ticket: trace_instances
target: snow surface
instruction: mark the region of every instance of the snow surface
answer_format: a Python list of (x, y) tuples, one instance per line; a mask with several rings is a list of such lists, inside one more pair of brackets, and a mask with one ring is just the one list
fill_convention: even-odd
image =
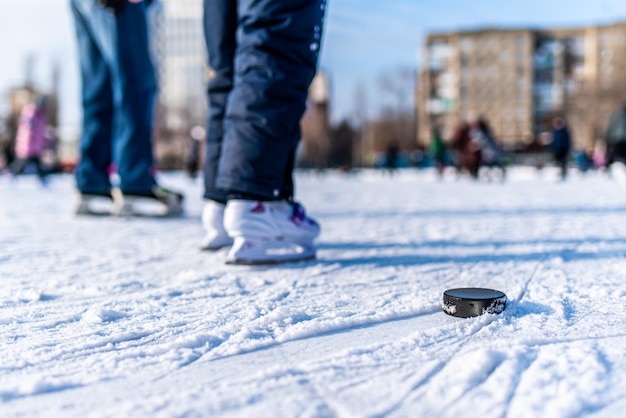
[[(58, 176), (43, 190), (32, 176), (0, 180), (0, 417), (454, 417), (458, 416), (533, 417), (621, 416), (626, 406), (626, 241), (626, 191), (602, 173), (573, 174), (567, 182), (558, 182), (553, 168), (542, 171), (514, 167), (506, 183), (435, 177), (434, 172), (406, 170), (393, 177), (372, 170), (350, 175), (297, 173), (298, 197), (323, 225), (317, 261), (262, 268), (224, 266), (224, 252), (200, 253), (201, 185), (180, 174), (161, 175), (163, 184), (187, 191), (187, 216), (178, 219), (75, 217), (72, 213), (75, 201), (72, 176)], [(463, 286), (496, 288), (506, 293), (510, 302), (503, 314), (457, 319), (442, 312), (441, 301), (444, 289)]]

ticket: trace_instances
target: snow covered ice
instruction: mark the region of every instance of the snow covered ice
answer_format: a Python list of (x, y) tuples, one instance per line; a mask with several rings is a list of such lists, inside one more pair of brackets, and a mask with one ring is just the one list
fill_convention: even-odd
[[(49, 187), (43, 190), (34, 177), (0, 178), (0, 417), (452, 417), (465, 415), (497, 417), (616, 417), (626, 408), (626, 225), (626, 190), (602, 173), (574, 174), (565, 182), (557, 181), (557, 171), (514, 168), (505, 183), (446, 178), (440, 182), (431, 171), (403, 171), (393, 178), (373, 170), (351, 175), (298, 173), (296, 194), (323, 227), (316, 261), (259, 268), (223, 265), (225, 252), (200, 253), (201, 186), (180, 174), (162, 174), (161, 183), (187, 192), (186, 217), (177, 219), (74, 217), (73, 179), (68, 175), (53, 178)], [(509, 297), (504, 313), (461, 320), (443, 313), (441, 303), (443, 290), (456, 287), (485, 287), (501, 290)]]

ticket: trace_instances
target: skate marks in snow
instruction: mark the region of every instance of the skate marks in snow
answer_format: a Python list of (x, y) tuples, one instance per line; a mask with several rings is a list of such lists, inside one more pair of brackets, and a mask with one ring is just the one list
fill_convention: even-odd
[(466, 414), (469, 409), (477, 416), (505, 416), (509, 417), (542, 416), (560, 417), (579, 416), (593, 411), (597, 408), (599, 396), (610, 387), (605, 377), (610, 371), (605, 360), (604, 349), (584, 344), (575, 344), (568, 346), (555, 346), (542, 349), (515, 346), (509, 347), (501, 341), (500, 347), (476, 347), (472, 350), (466, 350), (439, 366), (429, 379), (416, 387), (394, 409), (385, 411), (384, 416), (458, 416)]
[[(310, 362), (302, 361), (298, 367), (261, 375), (244, 386), (249, 390), (274, 378), (274, 384), (305, 374), (315, 385), (335, 411), (345, 411), (345, 416), (358, 404), (362, 416), (458, 416), (468, 410), (477, 411), (477, 415), (494, 416), (543, 416), (541, 408), (545, 403), (553, 414), (549, 416), (580, 416), (580, 413), (593, 411), (598, 398), (608, 387), (605, 377), (611, 371), (602, 349), (574, 344), (540, 350), (509, 345), (502, 341), (490, 348), (484, 341), (470, 349), (463, 349), (447, 359), (423, 359), (407, 337), (402, 347), (400, 343), (351, 351), (345, 355)], [(571, 392), (564, 398), (561, 393), (563, 387)], [(545, 392), (537, 391), (537, 387), (547, 388)], [(581, 379), (570, 381), (573, 374)], [(565, 387), (559, 381), (567, 381)], [(224, 391), (221, 396), (230, 396)]]
[(626, 238), (614, 238), (610, 239), (594, 237), (585, 238), (557, 239), (536, 238), (511, 240), (507, 241), (490, 239), (479, 241), (440, 241), (416, 240), (406, 243), (388, 242), (344, 242), (328, 243), (322, 242), (319, 246), (318, 262), (339, 263), (346, 266), (371, 265), (375, 267), (384, 266), (421, 266), (429, 264), (500, 262), (505, 263), (539, 262), (553, 258), (559, 258), (565, 260), (589, 260), (621, 258), (626, 252)]
[[(567, 270), (579, 272), (582, 268), (549, 264), (539, 268), (523, 296), (531, 302), (511, 303), (503, 315), (495, 332), (479, 346), (472, 338), (464, 344), (461, 357), (466, 356), (465, 364), (479, 364), (471, 357), (482, 353), (485, 373), (490, 372), (491, 376), (482, 384), (463, 378), (461, 371), (469, 370), (467, 366), (449, 370), (451, 382), (447, 381), (443, 371), (431, 380), (427, 392), (414, 394), (415, 398), (408, 404), (424, 406), (424, 411), (445, 411), (437, 404), (429, 404), (429, 399), (442, 399), (443, 393), (432, 392), (436, 386), (435, 381), (442, 380), (441, 387), (450, 392), (456, 390), (463, 395), (444, 405), (447, 416), (454, 416), (469, 407), (484, 407), (496, 416), (547, 416), (542, 405), (552, 413), (548, 416), (576, 416), (596, 410), (600, 396), (619, 387), (607, 382), (615, 369), (624, 365), (624, 359), (618, 347), (625, 338), (624, 297), (622, 290), (608, 295), (606, 291), (624, 278), (607, 275), (607, 282), (595, 282), (599, 276), (594, 275), (594, 283), (587, 283), (588, 293), (578, 293), (575, 286), (580, 278), (569, 274)], [(606, 321), (612, 324), (610, 333), (597, 325)], [(536, 309), (534, 300), (542, 300), (548, 309)], [(502, 359), (494, 371), (489, 364)], [(623, 389), (611, 397), (617, 399), (623, 395)], [(599, 264), (589, 267), (597, 273)], [(508, 405), (505, 411), (497, 405)], [(583, 337), (570, 337), (572, 333)], [(413, 409), (404, 409), (405, 413)], [(613, 307), (618, 303), (619, 309)]]
[[(626, 394), (623, 384), (625, 311), (626, 229), (618, 197), (602, 192), (614, 188), (614, 183), (562, 184), (551, 186), (535, 182), (527, 186), (512, 182), (505, 187), (474, 184), (416, 184), (411, 194), (387, 182), (374, 186), (373, 193), (360, 182), (338, 180), (331, 184), (309, 184), (312, 194), (302, 200), (325, 209), (318, 261), (256, 270), (223, 267), (223, 254), (198, 253), (196, 246), (201, 238), (197, 220), (164, 221), (76, 220), (65, 214), (72, 209), (56, 197), (37, 195), (46, 211), (34, 207), (35, 195), (16, 195), (27, 212), (0, 222), (8, 237), (0, 265), (0, 345), (0, 393), (3, 411), (24, 411), (24, 416), (59, 415), (71, 409), (76, 416), (192, 416), (196, 415), (243, 416), (383, 416), (450, 415), (471, 410), (492, 412), (496, 416), (539, 416), (542, 403), (557, 417), (614, 411)], [(464, 320), (441, 313), (441, 293), (447, 288), (464, 286), (490, 287), (504, 291), (510, 299), (505, 313)], [(337, 189), (338, 204), (314, 197)], [(356, 217), (339, 216), (357, 206)], [(475, 213), (463, 220), (462, 212)]]
[(4, 403), (39, 394), (53, 394), (58, 392), (80, 388), (82, 386), (71, 382), (67, 382), (57, 381), (51, 382), (44, 379), (27, 379), (21, 380), (20, 384), (14, 387), (0, 391), (0, 403)]
[[(324, 399), (336, 411), (347, 410), (358, 400), (366, 416), (404, 416), (437, 412), (449, 417), (475, 407), (477, 398), (483, 401), (478, 408), (485, 412), (490, 411), (497, 416), (523, 416), (541, 414), (541, 404), (546, 404), (556, 416), (574, 416), (595, 411), (599, 395), (609, 389), (605, 376), (624, 363), (619, 354), (618, 341), (623, 340), (622, 334), (598, 336), (594, 339), (571, 339), (567, 328), (576, 322), (587, 327), (583, 334), (588, 333), (608, 313), (594, 304), (595, 300), (606, 300), (611, 305), (623, 301), (623, 293), (614, 294), (612, 303), (601, 290), (616, 284), (623, 278), (607, 274), (613, 281), (591, 285), (589, 301), (573, 312), (571, 306), (585, 300), (576, 300), (571, 296), (564, 300), (562, 292), (571, 291), (578, 277), (565, 275), (557, 266), (531, 267), (537, 280), (520, 282), (520, 294), (526, 283), (525, 301), (514, 305), (501, 316), (490, 316), (468, 320), (454, 320), (448, 325), (422, 331), (390, 344), (363, 346), (340, 355), (336, 354), (303, 367), (274, 372), (281, 378), (299, 376), (306, 371), (309, 381), (315, 381), (318, 388), (324, 388)], [(572, 395), (564, 398), (560, 392), (559, 380), (571, 380), (571, 376), (583, 376), (566, 384)], [(618, 329), (624, 329), (623, 308), (611, 320)], [(543, 341), (531, 338), (521, 343), (515, 343), (520, 334), (534, 337), (541, 333), (545, 334)], [(392, 389), (384, 392), (386, 377)], [(544, 300), (545, 304), (534, 303), (535, 297)], [(590, 267), (590, 271), (599, 271), (597, 264)], [(285, 343), (279, 349), (287, 349), (291, 343)], [(251, 388), (262, 383), (258, 381), (249, 384)], [(546, 387), (546, 391), (537, 391), (536, 387)], [(571, 269), (580, 272), (580, 265)], [(382, 392), (381, 398), (372, 394)], [(387, 329), (382, 325), (373, 329)], [(403, 373), (408, 374), (402, 379), (398, 378)], [(406, 383), (399, 389), (399, 381)], [(371, 390), (374, 381), (377, 390)], [(507, 402), (514, 406), (507, 409)], [(557, 283), (565, 283), (560, 289)]]
[[(203, 398), (203, 409), (207, 404), (219, 411), (219, 402), (229, 404), (235, 410), (249, 408), (267, 408), (278, 398), (284, 398), (292, 402), (294, 397), (311, 396), (311, 384), (322, 397), (311, 404), (322, 404), (335, 411), (350, 410), (346, 400), (363, 391), (370, 391), (372, 382), (387, 379), (392, 388), (399, 375), (410, 382), (409, 387), (416, 387), (422, 382), (426, 383), (474, 335), (480, 336), (483, 329), (501, 318), (490, 314), (477, 321), (461, 322), (442, 313), (439, 298), (441, 293), (437, 290), (437, 298), (431, 309), (402, 319), (397, 313), (389, 320), (378, 318), (367, 326), (363, 319), (352, 318), (348, 321), (331, 323), (336, 328), (323, 331), (323, 315), (309, 316), (306, 321), (294, 325), (306, 324), (305, 328), (297, 332), (285, 329), (269, 338), (267, 331), (256, 334), (234, 334), (214, 350), (209, 351), (192, 369), (186, 368), (161, 376), (159, 383), (170, 387), (191, 379), (200, 379), (198, 391), (212, 394)], [(298, 285), (293, 285), (290, 293), (273, 290), (274, 299), (285, 305), (297, 297)], [(381, 408), (379, 404), (392, 393), (376, 399), (372, 407), (377, 410), (394, 409), (390, 407)], [(259, 374), (252, 377), (246, 372), (248, 363), (255, 364)], [(398, 274), (382, 277), (380, 281), (389, 287)], [(199, 402), (194, 391), (182, 403)], [(350, 271), (347, 275), (334, 278), (341, 284), (356, 272)], [(262, 317), (258, 315), (257, 333), (264, 327)], [(396, 394), (392, 398), (401, 405), (403, 399)], [(425, 374), (421, 377), (414, 377), (415, 370)], [(177, 405), (181, 400), (177, 399), (168, 403)], [(324, 274), (326, 266), (317, 267)], [(315, 300), (318, 295), (308, 294)], [(389, 364), (381, 368), (380, 362)], [(254, 299), (252, 291), (248, 296)], [(520, 276), (527, 274), (526, 269)]]
[[(182, 368), (159, 379), (158, 383), (162, 390), (193, 381), (194, 391), (186, 394), (168, 394), (174, 397), (167, 402), (171, 405), (195, 405), (203, 411), (224, 414), (224, 405), (228, 405), (227, 412), (244, 414), (248, 408), (270, 411), (290, 411), (289, 416), (308, 416), (307, 411), (327, 411), (321, 416), (336, 416), (333, 400), (325, 387), (327, 382), (319, 377), (349, 374), (357, 359), (374, 355), (378, 347), (402, 338), (419, 326), (424, 328), (435, 327), (447, 319), (437, 314), (428, 314), (416, 318), (399, 320), (388, 323), (322, 334), (316, 336), (282, 343), (251, 351), (194, 363), (194, 368)], [(373, 364), (368, 367), (361, 367), (362, 372), (375, 373)], [(255, 373), (249, 374), (249, 365), (254, 365)], [(321, 357), (327, 359), (322, 363), (314, 360)], [(394, 370), (398, 367), (393, 360), (390, 365)]]
[[(582, 313), (567, 311), (567, 304), (561, 304), (561, 295), (546, 300), (547, 305), (554, 305), (554, 312), (563, 307), (560, 315), (544, 309), (537, 310), (523, 305), (515, 306), (490, 322), (482, 324), (484, 317), (458, 322), (460, 340), (456, 343), (447, 338), (434, 344), (435, 350), (427, 350), (428, 344), (419, 343), (412, 364), (426, 365), (430, 372), (425, 376), (407, 361), (405, 370), (415, 370), (413, 384), (404, 386), (404, 391), (394, 390), (394, 394), (405, 393), (403, 397), (389, 398), (388, 408), (379, 413), (371, 411), (370, 416), (428, 416), (432, 415), (457, 416), (464, 413), (470, 408), (479, 415), (500, 416), (544, 416), (543, 404), (552, 413), (548, 416), (578, 416), (595, 411), (601, 404), (600, 399), (609, 392), (612, 399), (619, 400), (624, 393), (618, 382), (607, 381), (610, 376), (625, 363), (620, 345), (624, 340), (623, 328), (626, 324), (622, 307), (608, 320), (615, 324), (615, 333), (581, 338), (568, 338), (573, 317), (580, 318), (579, 322), (589, 319), (582, 333), (588, 332), (607, 316), (607, 307), (581, 306)], [(529, 286), (528, 299), (549, 289), (549, 285), (534, 285), (536, 281), (567, 282), (567, 278), (548, 269), (538, 271), (538, 279)], [(520, 335), (546, 334), (544, 338), (516, 342)], [(360, 383), (362, 393), (372, 393), (368, 383)], [(440, 326), (441, 331), (447, 336), (455, 333)], [(393, 358), (398, 359), (398, 351), (394, 350)], [(623, 295), (617, 294), (621, 301), (623, 306)], [(471, 332), (477, 324), (483, 325)]]
[[(441, 311), (438, 298), (429, 301), (422, 299), (414, 300), (414, 295), (407, 294), (394, 287), (395, 274), (390, 270), (389, 276), (382, 272), (380, 279), (373, 280), (363, 276), (362, 271), (337, 265), (312, 264), (308, 267), (295, 269), (286, 266), (280, 269), (229, 271), (207, 283), (205, 288), (194, 292), (194, 298), (205, 296), (205, 303), (212, 309), (204, 313), (206, 322), (203, 328), (211, 330), (222, 342), (219, 346), (208, 348), (206, 358), (213, 359), (257, 350), (288, 341), (308, 338), (370, 325), (432, 313)], [(294, 273), (303, 278), (294, 280)], [(376, 291), (372, 298), (371, 291)]]
[[(377, 339), (376, 329), (380, 328), (386, 334), (405, 318), (415, 318), (411, 327), (419, 329), (424, 320), (423, 315), (443, 316), (440, 305), (441, 289), (430, 282), (419, 281), (416, 277), (433, 275), (444, 284), (473, 280), (477, 277), (502, 277), (501, 271), (476, 264), (463, 270), (426, 266), (417, 271), (394, 267), (382, 268), (374, 274), (364, 274), (362, 269), (322, 264), (303, 268), (269, 269), (251, 272), (222, 271), (209, 276), (187, 271), (175, 277), (164, 287), (138, 285), (131, 282), (124, 286), (116, 285), (119, 297), (116, 303), (99, 304), (86, 310), (76, 323), (80, 327), (88, 327), (84, 337), (97, 342), (76, 344), (76, 339), (66, 347), (61, 343), (46, 357), (40, 348), (31, 347), (33, 365), (45, 368), (47, 363), (66, 363), (65, 368), (70, 376), (84, 356), (94, 363), (93, 370), (104, 378), (127, 378), (144, 369), (150, 369), (153, 373), (166, 376), (172, 371), (201, 359), (208, 361), (254, 352), (291, 341), (305, 340), (307, 345), (323, 336), (340, 335), (339, 341), (345, 338), (345, 332), (370, 333)], [(453, 332), (457, 323), (449, 322), (450, 326), (422, 337), (420, 345), (442, 351), (440, 345), (466, 340), (467, 334)], [(515, 276), (513, 266), (507, 266), (509, 277)], [(518, 274), (521, 278), (528, 273), (523, 267)], [(302, 279), (294, 279), (294, 272), (300, 274)], [(69, 353), (73, 343), (75, 354)], [(130, 290), (124, 297), (122, 289)], [(130, 328), (135, 332), (122, 332)]]
[[(529, 267), (505, 264), (507, 275), (502, 275), (503, 269), (495, 265), (486, 266), (477, 264), (465, 265), (462, 270), (457, 267), (426, 266), (410, 269), (394, 267), (379, 268), (376, 272), (364, 275), (362, 268), (342, 267), (341, 262), (331, 266), (320, 263), (303, 271), (304, 280), (287, 280), (270, 285), (260, 277), (255, 278), (265, 284), (264, 292), (257, 295), (249, 294), (245, 306), (236, 303), (220, 308), (221, 313), (231, 309), (233, 317), (242, 312), (251, 313), (246, 320), (246, 327), (228, 335), (228, 340), (217, 349), (210, 352), (207, 358), (238, 354), (297, 339), (312, 338), (330, 333), (347, 331), (367, 327), (383, 326), (394, 321), (441, 313), (442, 291), (447, 287), (474, 284), (484, 286), (490, 285), (502, 288), (508, 280), (508, 286), (527, 277)], [(422, 281), (419, 277), (435, 277), (434, 281)], [(287, 278), (294, 272), (287, 270), (281, 273)], [(268, 297), (266, 292), (273, 292), (277, 297)], [(318, 302), (313, 305), (309, 304), (312, 299)], [(276, 277), (276, 270), (271, 275)], [(253, 305), (255, 310), (249, 311)]]
[[(301, 340), (290, 341), (261, 350), (195, 363), (193, 370), (185, 368), (162, 378), (158, 383), (164, 387), (174, 387), (185, 382), (193, 382), (194, 392), (181, 395), (172, 394), (168, 404), (198, 405), (204, 411), (215, 412), (229, 404), (229, 410), (242, 412), (249, 408), (268, 411), (283, 411), (290, 405), (290, 416), (301, 416), (314, 405), (334, 412), (329, 416), (344, 416), (358, 404), (363, 416), (378, 415), (393, 410), (396, 404), (402, 405), (405, 397), (420, 387), (427, 386), (429, 381), (442, 370), (446, 361), (436, 357), (441, 340), (450, 343), (450, 334), (460, 326), (455, 319), (438, 312), (428, 315), (322, 335)], [(493, 322), (496, 316), (488, 316), (461, 327), (456, 344), (474, 334)], [(249, 374), (247, 364), (255, 364), (257, 373)], [(303, 398), (307, 403), (295, 402), (301, 409), (294, 410), (293, 402)]]

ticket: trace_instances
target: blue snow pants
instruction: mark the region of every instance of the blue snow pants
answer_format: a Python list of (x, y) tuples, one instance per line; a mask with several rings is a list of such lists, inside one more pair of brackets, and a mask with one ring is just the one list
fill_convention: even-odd
[(82, 132), (80, 143), (80, 156), (75, 175), (78, 189), (85, 193), (107, 193), (110, 189), (109, 170), (112, 165), (116, 166), (120, 181), (119, 186), (124, 193), (140, 193), (149, 192), (155, 183), (153, 172), (154, 158), (152, 144), (153, 115), (157, 88), (156, 77), (150, 54), (145, 2), (139, 3), (126, 3), (122, 11), (116, 14), (97, 5), (97, 0), (70, 0), (75, 24), (81, 70), (82, 86), (81, 90), (83, 111)]
[(225, 202), (229, 195), (246, 195), (268, 200), (290, 198), (293, 193), (292, 175), (296, 148), (300, 139), (300, 120), (305, 110), (308, 86), (315, 74), (322, 33), (325, 0), (204, 0), (204, 30), (211, 74), (207, 89), (209, 106), (205, 166), (205, 198)]

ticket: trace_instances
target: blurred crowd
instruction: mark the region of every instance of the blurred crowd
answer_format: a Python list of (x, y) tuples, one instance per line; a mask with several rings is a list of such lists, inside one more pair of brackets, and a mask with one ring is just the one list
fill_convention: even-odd
[[(474, 179), (504, 180), (506, 176), (506, 167), (515, 160), (513, 152), (505, 152), (501, 142), (494, 133), (485, 117), (471, 114), (467, 119), (458, 123), (450, 137), (444, 138), (441, 127), (434, 126), (429, 148), (404, 151), (394, 141), (378, 156), (375, 165), (391, 173), (402, 167), (434, 167), (441, 177), (449, 167), (458, 176), (467, 176)], [(16, 176), (22, 174), (36, 174), (44, 185), (49, 175), (59, 170), (56, 154), (57, 140), (54, 128), (47, 123), (47, 96), (40, 95), (32, 98), (18, 113), (7, 119), (0, 134), (0, 172)], [(544, 168), (546, 162), (558, 166), (561, 179), (567, 179), (569, 168), (573, 167), (582, 173), (597, 169), (603, 170), (616, 161), (626, 162), (626, 104), (615, 111), (608, 122), (603, 140), (590, 147), (577, 148), (565, 118), (557, 115), (551, 120), (551, 129), (540, 134), (537, 140), (541, 151), (548, 158), (532, 163), (538, 168)], [(196, 177), (201, 167), (201, 148), (206, 136), (203, 126), (196, 126), (191, 129), (184, 164), (190, 177)]]
[(539, 169), (551, 164), (557, 167), (561, 179), (566, 180), (570, 168), (574, 168), (583, 173), (593, 170), (606, 170), (612, 163), (619, 162), (626, 163), (626, 103), (614, 112), (607, 123), (604, 137), (591, 146), (577, 147), (570, 129), (564, 116), (556, 115), (550, 120), (550, 129), (540, 133), (532, 149), (533, 159), (521, 157), (532, 154), (528, 151), (506, 151), (502, 143), (494, 133), (485, 117), (473, 114), (458, 123), (449, 137), (444, 137), (441, 126), (434, 125), (428, 149), (405, 152), (398, 149), (396, 145), (390, 145), (378, 158), (376, 165), (390, 172), (402, 166), (435, 167), (440, 177), (449, 169), (457, 176), (466, 176), (474, 179), (505, 180), (507, 166), (513, 164), (532, 165)]

